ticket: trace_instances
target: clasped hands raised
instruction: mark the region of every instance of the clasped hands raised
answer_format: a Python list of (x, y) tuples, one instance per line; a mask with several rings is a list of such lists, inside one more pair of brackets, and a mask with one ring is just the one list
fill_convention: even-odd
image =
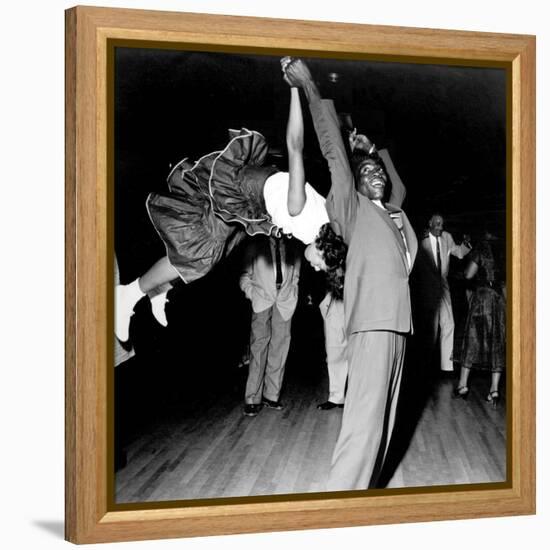
[[(292, 87), (304, 87), (313, 82), (313, 78), (309, 69), (305, 62), (301, 59), (289, 56), (285, 56), (280, 61), (283, 78), (288, 85)], [(375, 147), (373, 142), (364, 134), (358, 134), (356, 128), (351, 131), (348, 136), (350, 148), (352, 152), (356, 149), (371, 153)]]

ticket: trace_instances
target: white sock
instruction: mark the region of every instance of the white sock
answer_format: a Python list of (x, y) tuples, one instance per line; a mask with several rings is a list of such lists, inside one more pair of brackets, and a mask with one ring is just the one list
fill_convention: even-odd
[(167, 320), (165, 310), (165, 305), (167, 301), (167, 291), (150, 298), (150, 300), (153, 314), (155, 318), (162, 326), (166, 327), (168, 323)]
[(124, 285), (125, 289), (126, 299), (131, 303), (133, 308), (137, 303), (145, 294), (141, 289), (139, 285), (139, 278), (132, 282), (127, 285)]

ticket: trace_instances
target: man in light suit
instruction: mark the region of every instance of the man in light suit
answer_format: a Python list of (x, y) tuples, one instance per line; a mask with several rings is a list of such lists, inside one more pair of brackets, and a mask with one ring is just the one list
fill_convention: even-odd
[(319, 305), (320, 312), (324, 322), (325, 345), (329, 384), (329, 393), (328, 400), (318, 405), (317, 409), (325, 411), (337, 408), (343, 408), (345, 397), (345, 391), (348, 369), (346, 353), (347, 349), (347, 340), (345, 328), (345, 320), (343, 300), (336, 297), (329, 291)]
[(240, 279), (240, 287), (251, 302), (252, 310), (250, 345), (250, 361), (248, 378), (246, 384), (244, 414), (248, 416), (256, 416), (263, 406), (278, 410), (284, 408), (279, 399), (290, 342), (291, 319), (296, 307), (298, 294), (298, 285), (301, 261), (301, 255), (294, 241), (283, 238), (266, 238), (258, 237), (251, 240), (246, 252), (245, 269)]
[(452, 360), (454, 335), (454, 322), (448, 277), (450, 260), (451, 255), (461, 259), (472, 249), (466, 239), (461, 245), (456, 245), (451, 234), (443, 230), (444, 226), (444, 218), (438, 213), (434, 213), (430, 218), (428, 224), (428, 230), (420, 242), (418, 254), (413, 275), (415, 283), (414, 287), (417, 294), (417, 309), (423, 333), (422, 337), (423, 343), (422, 350), (426, 357), (430, 357), (434, 350), (439, 335), (440, 361), (440, 371), (445, 372), (453, 372), (453, 364)]
[[(412, 330), (410, 295), (408, 279), (417, 250), (417, 239), (407, 217), (400, 207), (405, 195), (405, 188), (399, 179), (387, 152), (383, 151), (378, 155), (373, 144), (364, 136), (353, 136), (354, 154), (349, 162), (340, 131), (338, 118), (331, 101), (323, 101), (307, 67), (301, 60), (286, 60), (282, 60), (285, 79), (291, 86), (302, 87), (307, 98), (321, 150), (329, 166), (332, 184), (326, 203), (331, 223), (348, 245), (344, 291), (344, 306), (348, 339), (348, 385), (341, 429), (334, 452), (327, 490), (343, 490), (364, 489), (376, 485), (393, 429), (407, 336)], [(387, 183), (391, 188), (390, 203), (383, 202)]]

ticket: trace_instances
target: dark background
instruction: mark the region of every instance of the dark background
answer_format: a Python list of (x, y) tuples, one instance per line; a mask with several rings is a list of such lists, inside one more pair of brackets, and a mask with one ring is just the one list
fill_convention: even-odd
[[(351, 114), (354, 125), (382, 148), (387, 146), (408, 193), (404, 208), (419, 233), (434, 210), (442, 212), (447, 228), (459, 241), (465, 232), (476, 240), (486, 220), (494, 222), (500, 237), (504, 239), (506, 198), (506, 73), (504, 69), (364, 61), (306, 60), (324, 96), (334, 98), (337, 111)], [(264, 133), (271, 148), (268, 160), (285, 168), (284, 141), (289, 99), (288, 86), (282, 79), (278, 57), (129, 48), (115, 48), (115, 244), (122, 284), (134, 280), (165, 252), (148, 218), (144, 202), (150, 191), (164, 190), (170, 167), (184, 157), (196, 158), (225, 145), (227, 129), (245, 127)], [(215, 395), (216, 391), (243, 393), (246, 369), (236, 368), (248, 338), (249, 307), (238, 287), (241, 251), (237, 250), (232, 257), (203, 279), (188, 285), (178, 284), (170, 294), (167, 329), (158, 326), (151, 317), (148, 301), (139, 302), (130, 329), (137, 353), (132, 369), (122, 368), (117, 376), (117, 405), (127, 412), (123, 430), (127, 440), (135, 430), (145, 429), (153, 414), (162, 415), (192, 404), (194, 400)], [(321, 320), (315, 306), (324, 289), (322, 278), (303, 267), (300, 300), (293, 324), (293, 340), (287, 370), (307, 382), (318, 383), (325, 371)], [(305, 151), (306, 179), (324, 195), (328, 191), (329, 179), (325, 162), (320, 153), (306, 103), (303, 97), (306, 139)], [(458, 281), (453, 296), (458, 326), (465, 305)], [(314, 307), (307, 306), (306, 295), (314, 294)]]

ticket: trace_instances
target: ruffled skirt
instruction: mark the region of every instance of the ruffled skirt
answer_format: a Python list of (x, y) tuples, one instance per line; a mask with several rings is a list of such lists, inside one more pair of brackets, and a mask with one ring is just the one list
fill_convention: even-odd
[(230, 141), (223, 150), (207, 154), (191, 165), (186, 159), (177, 164), (168, 176), (168, 193), (150, 193), (146, 203), (150, 218), (158, 234), (165, 244), (168, 258), (170, 262), (185, 282), (190, 282), (205, 275), (247, 235), (270, 235), (279, 232), (266, 211), (263, 195), (265, 180), (278, 170), (273, 166), (262, 166), (268, 149), (265, 138), (257, 132), (241, 129), (240, 131), (230, 130)]

